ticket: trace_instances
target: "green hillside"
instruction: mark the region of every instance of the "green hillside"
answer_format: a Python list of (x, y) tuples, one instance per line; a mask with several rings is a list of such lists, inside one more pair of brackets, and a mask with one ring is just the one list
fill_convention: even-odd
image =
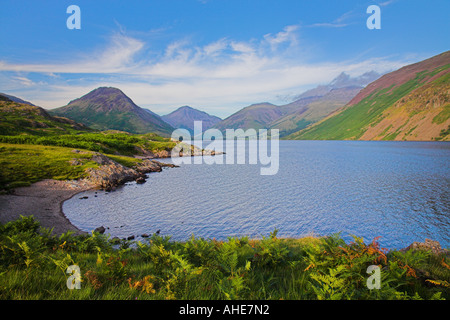
[[(339, 110), (318, 123), (305, 129), (290, 135), (287, 139), (319, 140), (448, 140), (448, 128), (450, 124), (448, 110), (450, 101), (448, 92), (450, 88), (449, 78), (450, 66), (450, 55), (447, 53), (436, 57), (436, 64), (432, 64), (434, 58), (424, 61), (429, 69), (415, 72), (420, 69), (420, 63), (409, 69), (401, 69), (381, 78), (373, 83), (367, 91), (362, 90), (352, 101), (357, 100), (355, 104), (350, 103), (345, 107)], [(434, 66), (429, 68), (430, 63)]]
[(52, 116), (48, 114), (45, 110), (39, 107), (22, 103), (14, 102), (7, 98), (0, 95), (0, 135), (30, 134), (43, 136), (47, 135), (62, 134), (68, 134), (82, 132), (92, 132), (93, 130), (85, 126), (67, 118)]
[(168, 137), (174, 129), (160, 117), (149, 110), (141, 108), (138, 106), (120, 90), (116, 88), (102, 87), (92, 91), (80, 98), (72, 101), (66, 106), (59, 108), (50, 110), (49, 113), (53, 115), (63, 116), (84, 124), (94, 129), (101, 130), (118, 130), (133, 133), (143, 134), (151, 132)]

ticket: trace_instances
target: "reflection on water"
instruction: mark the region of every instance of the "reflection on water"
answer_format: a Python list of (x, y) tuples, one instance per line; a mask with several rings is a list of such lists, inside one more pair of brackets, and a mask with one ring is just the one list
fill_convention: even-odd
[[(278, 174), (271, 176), (261, 176), (259, 165), (239, 164), (232, 165), (186, 164), (178, 168), (170, 168), (158, 173), (152, 173), (145, 184), (129, 183), (113, 192), (89, 191), (74, 197), (64, 203), (63, 210), (72, 223), (83, 230), (90, 231), (101, 225), (108, 227), (107, 231), (111, 236), (126, 237), (133, 235), (150, 234), (160, 229), (162, 235), (171, 235), (173, 240), (185, 240), (193, 234), (197, 237), (223, 239), (229, 236), (261, 237), (278, 228), (280, 237), (299, 237), (310, 234), (325, 235), (339, 232), (348, 241), (351, 235), (361, 236), (367, 243), (379, 235), (382, 246), (390, 248), (401, 248), (415, 241), (424, 241), (425, 237), (438, 241), (445, 247), (450, 246), (450, 174), (448, 163), (450, 152), (450, 144), (429, 142), (373, 142), (351, 141), (280, 141), (280, 161)], [(84, 195), (89, 199), (79, 200)]]

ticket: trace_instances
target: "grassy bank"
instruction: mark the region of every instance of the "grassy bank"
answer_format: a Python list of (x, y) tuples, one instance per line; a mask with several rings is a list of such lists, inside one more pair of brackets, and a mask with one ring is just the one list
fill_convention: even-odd
[[(45, 179), (67, 180), (74, 179), (78, 179), (84, 177), (86, 168), (99, 166), (94, 161), (90, 160), (92, 155), (89, 153), (82, 153), (76, 154), (72, 152), (72, 148), (35, 145), (20, 145), (0, 143), (0, 166), (2, 169), (0, 173), (0, 190), (7, 190), (23, 186), (27, 186), (35, 182)], [(70, 162), (75, 158), (80, 159), (76, 165)]]
[[(80, 179), (86, 177), (86, 168), (96, 168), (100, 165), (91, 159), (93, 152), (83, 151), (75, 153), (73, 148), (36, 145), (16, 144), (10, 144), (0, 143), (0, 166), (2, 169), (0, 173), (0, 190), (7, 191), (19, 187), (28, 186), (34, 183), (45, 179), (66, 180)], [(142, 160), (133, 157), (105, 154), (111, 159), (127, 167), (132, 167)]]
[(31, 135), (0, 136), (0, 142), (4, 143), (15, 144), (40, 145), (47, 146), (55, 146), (72, 148), (76, 148), (103, 153), (116, 154), (131, 156), (139, 153), (141, 151), (138, 148), (154, 152), (166, 150), (171, 150), (176, 144), (169, 139), (160, 137), (154, 134), (138, 135), (134, 135), (126, 133), (103, 132), (101, 133), (87, 133), (60, 135), (49, 135), (45, 136)]
[[(17, 187), (26, 186), (44, 179), (53, 179), (60, 180), (77, 179), (85, 177), (85, 169), (98, 167), (98, 164), (90, 160), (93, 152), (103, 153), (113, 160), (130, 168), (140, 161), (132, 156), (140, 155), (144, 152), (157, 153), (163, 151), (169, 152), (176, 144), (169, 139), (163, 138), (155, 134), (136, 135), (120, 132), (109, 131), (92, 133), (78, 132), (77, 134), (41, 135), (20, 134), (13, 136), (0, 135), (0, 165), (2, 169), (0, 173), (0, 190), (10, 190)], [(82, 151), (74, 154), (73, 149), (78, 149)]]
[[(126, 240), (114, 245), (105, 235), (74, 236), (68, 233), (58, 237), (52, 236), (49, 230), (41, 229), (33, 218), (23, 218), (0, 227), (0, 299), (450, 299), (450, 258), (421, 251), (388, 251), (379, 247), (376, 241), (366, 244), (359, 238), (347, 244), (337, 235), (324, 238), (280, 239), (276, 237), (276, 231), (262, 239), (230, 238), (226, 241), (207, 240), (194, 237), (185, 242), (170, 241), (170, 238), (155, 235), (131, 247)], [(81, 278), (81, 289), (69, 290), (66, 285), (69, 275), (65, 272), (70, 265), (79, 265)], [(371, 264), (381, 267), (381, 288), (369, 290), (366, 284), (368, 278), (367, 269)]]

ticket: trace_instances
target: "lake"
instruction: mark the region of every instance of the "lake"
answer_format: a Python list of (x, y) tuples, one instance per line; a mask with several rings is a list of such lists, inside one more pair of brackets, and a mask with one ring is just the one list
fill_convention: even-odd
[[(383, 248), (396, 249), (403, 248), (415, 241), (423, 242), (427, 238), (439, 241), (443, 247), (450, 247), (450, 143), (443, 142), (317, 141), (280, 141), (279, 171), (274, 175), (260, 175), (260, 165), (250, 164), (183, 164), (177, 168), (168, 168), (158, 173), (151, 173), (144, 184), (128, 183), (112, 192), (98, 191), (86, 191), (63, 203), (63, 210), (68, 219), (81, 230), (90, 231), (102, 225), (112, 237), (127, 237), (134, 234), (138, 241), (143, 233), (151, 234), (159, 230), (161, 235), (170, 235), (173, 240), (186, 240), (192, 236), (222, 240), (232, 236), (263, 237), (278, 228), (278, 237), (300, 237), (310, 235), (324, 236), (340, 232), (345, 241), (352, 241), (351, 234), (362, 238), (367, 243), (380, 236), (379, 241)], [(171, 158), (160, 161), (172, 162)]]

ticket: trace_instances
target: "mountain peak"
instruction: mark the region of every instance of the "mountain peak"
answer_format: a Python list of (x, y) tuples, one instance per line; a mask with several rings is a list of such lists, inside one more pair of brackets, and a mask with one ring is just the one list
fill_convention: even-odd
[(85, 95), (77, 99), (70, 101), (67, 106), (77, 105), (81, 104), (88, 108), (92, 108), (97, 111), (104, 112), (116, 111), (123, 112), (135, 112), (141, 108), (136, 105), (126, 94), (119, 89), (114, 87), (100, 87), (91, 91)]
[(112, 94), (117, 95), (121, 95), (126, 96), (120, 89), (113, 87), (99, 87), (91, 91), (82, 97), (86, 97), (100, 95), (110, 95)]
[(120, 89), (113, 87), (99, 87), (95, 89), (90, 92), (96, 92), (96, 91), (98, 92), (99, 91), (107, 93), (107, 92), (111, 93), (114, 92), (118, 92), (123, 93)]
[(187, 129), (192, 132), (194, 128), (194, 121), (202, 121), (202, 129), (206, 130), (210, 128), (214, 125), (222, 120), (218, 117), (210, 115), (203, 111), (198, 110), (189, 106), (183, 106), (166, 115), (162, 116), (162, 119), (175, 128), (180, 128)]
[(334, 87), (340, 86), (343, 84), (344, 84), (349, 81), (350, 77), (349, 75), (344, 72), (341, 72), (339, 75), (330, 82), (329, 86)]
[(355, 77), (351, 77), (351, 76), (344, 72), (340, 74), (334, 79), (332, 80), (328, 86), (334, 89), (346, 87), (351, 87), (358, 86), (363, 87), (374, 81), (380, 77), (381, 75), (374, 71), (370, 71), (364, 73), (359, 76)]
[(195, 110), (195, 109), (191, 107), (186, 105), (187, 106), (182, 106), (177, 109), (179, 110), (183, 110), (184, 109), (191, 110)]
[(120, 89), (112, 87), (99, 87), (79, 98), (71, 101), (66, 106), (52, 110), (53, 114), (65, 116), (87, 125), (95, 129), (104, 130), (111, 129), (131, 132), (132, 133), (141, 133), (154, 132), (165, 136), (169, 135), (173, 128), (162, 120), (160, 117), (149, 110), (139, 107), (123, 92)]
[(309, 98), (314, 97), (320, 97), (324, 96), (334, 89), (347, 88), (345, 87), (353, 88), (357, 87), (362, 88), (366, 86), (380, 77), (381, 75), (374, 71), (370, 71), (364, 73), (359, 76), (353, 77), (346, 73), (347, 72), (342, 72), (336, 77), (328, 84), (324, 85), (320, 85), (301, 94), (294, 98), (294, 101), (301, 99)]

